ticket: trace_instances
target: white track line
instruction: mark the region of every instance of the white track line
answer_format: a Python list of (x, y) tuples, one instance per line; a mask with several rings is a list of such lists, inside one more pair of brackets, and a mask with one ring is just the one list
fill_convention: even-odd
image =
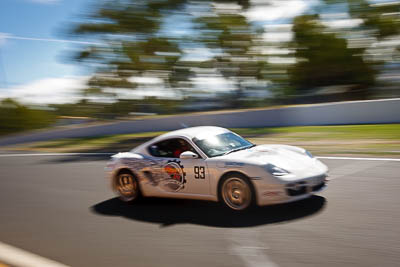
[(68, 267), (68, 266), (49, 259), (45, 258), (23, 250), (6, 244), (1, 242), (0, 243), (0, 261), (14, 266), (33, 267)]
[(366, 158), (348, 157), (332, 157), (316, 156), (316, 158), (321, 159), (328, 159), (351, 160), (356, 160), (373, 161), (400, 161), (400, 159), (398, 158)]
[(260, 240), (258, 231), (255, 229), (229, 229), (226, 233), (228, 241), (228, 253), (237, 257), (243, 262), (245, 267), (279, 267), (276, 263), (271, 260), (267, 254), (269, 247)]

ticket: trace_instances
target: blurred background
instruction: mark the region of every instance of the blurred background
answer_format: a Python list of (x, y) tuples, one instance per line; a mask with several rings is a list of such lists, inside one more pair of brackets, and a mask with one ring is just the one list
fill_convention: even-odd
[(115, 119), (130, 119), (145, 115), (163, 115), (202, 111), (242, 109), (353, 100), (377, 99), (399, 97), (400, 71), (400, 2), (371, 0), (185, 0), (109, 0), (105, 1), (77, 0), (2, 0), (0, 7), (0, 134), (7, 134), (24, 130), (56, 125)]
[[(63, 266), (67, 265), (37, 263), (38, 255), (72, 266), (228, 266), (232, 267), (269, 266), (398, 266), (400, 259), (400, 193), (400, 1), (392, 0), (0, 0), (0, 266)], [(131, 205), (124, 205), (116, 199), (105, 177), (104, 167), (112, 154), (129, 150), (163, 133), (185, 126), (212, 125), (228, 128), (256, 144), (283, 144), (299, 146), (309, 150), (329, 167), (331, 180), (326, 191), (301, 202), (255, 209), (244, 215), (223, 212), (217, 204), (190, 200), (151, 199)], [(36, 264), (21, 263), (21, 249), (16, 255), (5, 243), (35, 253)]]

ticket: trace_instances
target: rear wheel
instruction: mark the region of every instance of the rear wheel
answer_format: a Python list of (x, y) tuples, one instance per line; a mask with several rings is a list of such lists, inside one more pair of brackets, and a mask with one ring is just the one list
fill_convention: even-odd
[(238, 174), (234, 174), (224, 178), (220, 190), (220, 199), (227, 207), (231, 209), (241, 211), (239, 210), (244, 210), (250, 207), (253, 202), (253, 192), (251, 186), (248, 181), (247, 178), (242, 175)]
[(131, 202), (135, 200), (139, 197), (140, 193), (139, 185), (137, 179), (130, 171), (124, 170), (120, 172), (119, 172), (115, 179), (115, 188), (117, 191), (121, 200), (125, 202)]

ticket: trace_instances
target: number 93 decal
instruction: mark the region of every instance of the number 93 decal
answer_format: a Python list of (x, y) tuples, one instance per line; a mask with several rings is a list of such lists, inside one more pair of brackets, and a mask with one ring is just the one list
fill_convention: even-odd
[(203, 166), (194, 166), (194, 178), (197, 179), (205, 179), (205, 167)]

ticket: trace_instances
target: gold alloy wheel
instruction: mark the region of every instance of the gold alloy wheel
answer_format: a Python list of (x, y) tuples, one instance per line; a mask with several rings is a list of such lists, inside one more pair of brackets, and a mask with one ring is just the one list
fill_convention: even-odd
[(223, 182), (222, 189), (222, 198), (226, 205), (232, 209), (237, 210), (243, 210), (247, 208), (251, 203), (251, 190), (248, 184), (241, 178), (236, 177), (232, 177), (227, 179)]
[(133, 200), (137, 197), (138, 193), (138, 186), (137, 181), (131, 173), (123, 173), (119, 174), (116, 180), (116, 188), (120, 194), (120, 198), (124, 201), (129, 201)]

